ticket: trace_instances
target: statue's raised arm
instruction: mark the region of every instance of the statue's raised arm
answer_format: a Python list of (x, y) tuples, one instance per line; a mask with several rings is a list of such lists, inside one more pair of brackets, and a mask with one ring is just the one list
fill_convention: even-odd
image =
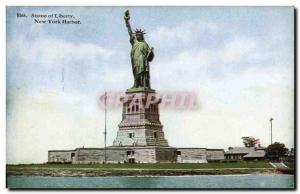
[(125, 23), (128, 30), (129, 36), (130, 36), (130, 40), (131, 40), (135, 37), (133, 37), (133, 33), (129, 22), (130, 18), (129, 10), (126, 10), (124, 16)]

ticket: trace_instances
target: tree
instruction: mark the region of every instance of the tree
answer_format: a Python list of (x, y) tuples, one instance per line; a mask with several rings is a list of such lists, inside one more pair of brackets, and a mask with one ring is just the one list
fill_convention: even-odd
[(244, 147), (253, 147), (257, 144), (259, 143), (259, 139), (255, 139), (254, 137), (248, 136), (246, 137), (242, 137), (244, 145), (246, 146)]
[(265, 151), (266, 151), (266, 157), (271, 160), (278, 160), (283, 157), (287, 156), (288, 152), (288, 148), (285, 147), (285, 144), (277, 142), (276, 142), (272, 144), (267, 147)]

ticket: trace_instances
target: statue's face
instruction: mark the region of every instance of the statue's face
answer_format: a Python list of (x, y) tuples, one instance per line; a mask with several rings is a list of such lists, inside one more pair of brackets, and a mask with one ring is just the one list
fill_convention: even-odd
[(136, 39), (139, 41), (143, 41), (144, 39), (143, 34), (137, 33), (136, 35)]

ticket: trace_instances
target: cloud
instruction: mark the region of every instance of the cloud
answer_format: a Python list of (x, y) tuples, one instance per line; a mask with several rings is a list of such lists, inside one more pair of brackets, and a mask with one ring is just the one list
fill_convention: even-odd
[[(251, 67), (259, 61), (257, 60), (252, 60), (251, 56), (259, 54), (260, 50), (256, 46), (256, 42), (252, 39), (237, 35), (234, 39), (229, 39), (224, 45), (217, 48), (197, 48), (197, 45), (191, 45), (191, 49), (180, 51), (178, 51), (174, 57), (165, 58), (158, 62), (154, 61), (152, 65), (153, 70), (157, 75), (154, 74), (154, 83), (165, 88), (170, 87), (185, 88), (190, 87), (190, 89), (197, 87), (198, 82), (194, 82), (187, 84), (191, 80), (199, 80), (203, 81), (214, 78), (221, 79), (226, 74), (237, 73), (242, 70), (249, 68), (249, 62)], [(170, 86), (169, 82), (176, 77), (180, 77), (177, 84)], [(157, 84), (162, 78), (168, 81)], [(164, 71), (165, 67), (168, 67), (168, 71)]]
[(220, 51), (218, 51), (219, 53), (219, 55), (221, 55), (219, 59), (224, 61), (227, 62), (236, 62), (246, 57), (248, 57), (254, 53), (255, 53), (256, 45), (255, 40), (253, 40), (250, 38), (242, 37), (238, 37), (226, 44), (224, 48)]
[[(273, 74), (269, 77), (264, 77), (270, 72), (270, 68), (261, 69), (256, 69), (246, 70), (238, 74), (229, 74), (216, 81), (206, 78), (200, 81), (197, 80), (198, 90), (198, 98), (202, 108), (196, 112), (168, 112), (166, 111), (161, 113), (161, 119), (164, 124), (164, 129), (171, 145), (182, 146), (186, 147), (188, 141), (190, 147), (219, 147), (226, 148), (230, 146), (242, 146), (241, 137), (249, 135), (261, 139), (261, 143), (265, 146), (269, 144), (270, 138), (269, 118), (272, 117), (276, 118), (276, 130), (274, 126), (273, 137), (276, 141), (284, 142), (289, 147), (293, 147), (293, 132), (294, 128), (293, 123), (293, 89), (289, 86), (281, 84), (284, 76), (274, 72), (281, 72), (280, 68), (272, 69)], [(293, 77), (289, 77), (287, 81), (292, 82)], [(175, 137), (186, 137), (183, 139), (173, 138)], [(286, 74), (292, 73), (291, 71)]]
[(157, 51), (160, 60), (167, 60), (173, 56), (175, 56), (178, 51), (188, 50), (192, 50), (196, 45), (198, 48), (206, 46), (203, 43), (207, 37), (214, 35), (219, 31), (218, 26), (213, 23), (201, 21), (190, 21), (186, 22), (183, 22), (173, 26), (168, 27), (164, 26), (159, 26), (151, 31), (147, 37), (149, 37), (149, 43), (155, 47), (155, 51)]
[[(65, 88), (71, 90), (81, 90), (85, 89), (89, 91), (95, 82), (102, 83), (102, 86), (109, 85), (115, 85), (115, 76), (110, 76), (113, 74), (123, 78), (126, 75), (124, 69), (128, 69), (125, 66), (117, 65), (121, 63), (116, 60), (123, 59), (125, 55), (121, 53), (117, 50), (105, 47), (98, 44), (80, 42), (72, 42), (52, 37), (45, 33), (43, 29), (33, 27), (26, 33), (29, 34), (37, 34), (31, 39), (27, 39), (25, 31), (25, 35), (21, 34), (8, 42), (8, 65), (7, 69), (8, 73), (8, 84), (14, 86), (30, 86), (32, 90), (36, 91), (41, 90), (59, 90), (64, 82)], [(100, 84), (97, 90), (101, 89)], [(109, 72), (116, 72), (114, 74)]]
[[(10, 89), (8, 94), (7, 131), (7, 163), (20, 163), (43, 162), (47, 161), (47, 150), (54, 149), (72, 149), (83, 146), (88, 147), (99, 147), (103, 146), (102, 137), (104, 123), (104, 113), (97, 107), (97, 96), (83, 93), (77, 93), (75, 97), (68, 93), (57, 93), (44, 91), (38, 95), (33, 96), (29, 96), (25, 89), (18, 90)], [(120, 120), (109, 117), (110, 121), (107, 127), (112, 128), (111, 124), (117, 123)]]
[[(121, 87), (124, 91), (128, 85), (126, 83), (126, 76), (125, 66), (119, 66), (116, 62), (122, 55), (115, 50), (97, 44), (78, 42), (72, 42), (56, 38), (45, 33), (44, 29), (32, 27), (27, 33), (30, 34), (34, 32), (35, 36), (29, 39), (26, 38), (26, 32), (8, 41), (7, 85), (7, 163), (20, 163), (43, 162), (47, 161), (47, 150), (52, 149), (72, 149), (84, 145), (90, 147), (102, 147), (102, 139), (103, 113), (98, 109), (97, 100), (101, 92), (109, 88), (111, 89)], [(119, 119), (120, 115), (115, 115), (118, 119), (110, 118), (112, 125), (118, 123)], [(62, 80), (62, 70), (64, 67), (64, 80)], [(94, 136), (92, 141), (90, 136)], [(118, 79), (122, 79), (121, 83)]]
[[(268, 121), (270, 117), (277, 117), (277, 131), (274, 135), (274, 139), (284, 142), (290, 147), (294, 147), (293, 140), (293, 132), (294, 128), (293, 123), (293, 63), (287, 60), (274, 62), (272, 59), (277, 57), (278, 48), (274, 48), (267, 51), (260, 46), (265, 44), (264, 40), (241, 34), (236, 34), (232, 37), (227, 37), (218, 48), (201, 48), (196, 44), (190, 44), (189, 49), (177, 50), (176, 54), (172, 57), (167, 57), (163, 60), (152, 64), (153, 80), (153, 85), (159, 90), (191, 90), (198, 93), (198, 97), (201, 105), (201, 110), (197, 112), (187, 112), (181, 113), (171, 112), (162, 112), (161, 117), (165, 127), (165, 133), (172, 146), (186, 146), (187, 141), (191, 147), (217, 147), (242, 146), (241, 136), (250, 135), (260, 138), (263, 145), (269, 145), (269, 125)], [(184, 140), (173, 137), (184, 137)], [(196, 38), (190, 42), (197, 42)], [(194, 30), (192, 33), (198, 33)]]
[(195, 38), (200, 37), (204, 34), (207, 33), (214, 33), (218, 30), (218, 26), (212, 23), (200, 21), (191, 21), (187, 22), (184, 22), (174, 26), (168, 27), (164, 26), (160, 26), (156, 28), (150, 32), (149, 36), (152, 37), (151, 40), (154, 44), (161, 45), (168, 45), (172, 44), (171, 47), (175, 44), (180, 45), (184, 45), (189, 44), (195, 40)]

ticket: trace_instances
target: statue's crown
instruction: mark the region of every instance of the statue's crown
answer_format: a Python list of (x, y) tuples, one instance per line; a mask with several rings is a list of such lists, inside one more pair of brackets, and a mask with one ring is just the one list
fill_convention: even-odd
[(146, 34), (144, 30), (138, 29), (136, 29), (135, 32), (135, 34)]

